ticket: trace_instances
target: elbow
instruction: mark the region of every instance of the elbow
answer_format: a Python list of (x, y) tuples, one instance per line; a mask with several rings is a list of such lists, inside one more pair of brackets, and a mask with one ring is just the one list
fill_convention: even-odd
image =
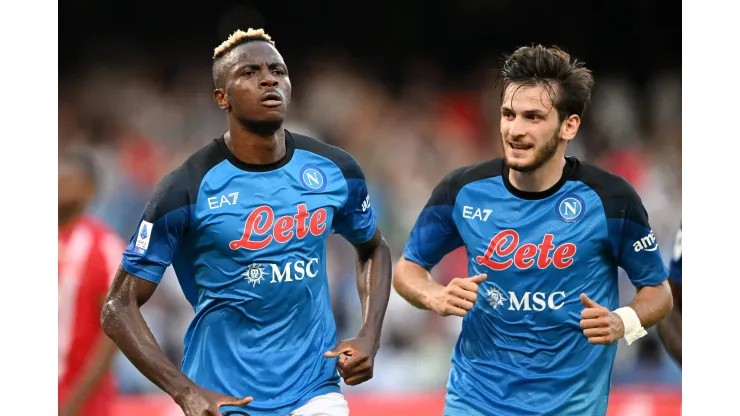
[(113, 329), (116, 325), (115, 322), (118, 321), (117, 316), (120, 309), (117, 304), (116, 300), (110, 298), (106, 298), (101, 311), (100, 317), (100, 321), (103, 332), (110, 338), (112, 339)]
[(660, 286), (661, 292), (661, 296), (664, 314), (663, 312), (663, 318), (669, 315), (673, 309), (674, 305), (674, 301), (672, 291), (667, 281), (664, 281)]
[(671, 290), (671, 285), (668, 284), (668, 282), (663, 282), (664, 294), (663, 296), (666, 298), (666, 315), (670, 313), (673, 309), (673, 293)]
[(401, 258), (398, 262), (396, 267), (392, 276), (392, 280), (393, 286), (394, 291), (406, 299), (405, 293), (406, 281), (406, 270), (408, 266), (405, 259)]

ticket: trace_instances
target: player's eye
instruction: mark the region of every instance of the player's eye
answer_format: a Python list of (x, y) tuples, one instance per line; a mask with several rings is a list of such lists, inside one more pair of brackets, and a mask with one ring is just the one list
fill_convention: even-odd
[(511, 112), (503, 112), (502, 115), (505, 119), (510, 120), (511, 120), (515, 117), (513, 113)]
[(248, 70), (243, 73), (244, 76), (253, 76), (255, 72), (256, 71), (250, 70)]
[(272, 72), (277, 75), (282, 76), (286, 74), (284, 70), (280, 69), (277, 69)]

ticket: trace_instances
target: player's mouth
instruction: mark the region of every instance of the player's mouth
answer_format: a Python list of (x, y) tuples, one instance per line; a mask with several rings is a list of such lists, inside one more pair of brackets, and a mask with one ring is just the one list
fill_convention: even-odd
[(517, 143), (508, 142), (508, 146), (509, 146), (514, 156), (519, 156), (524, 154), (529, 150), (533, 148), (534, 146), (529, 144)]
[(261, 104), (266, 107), (272, 108), (280, 106), (283, 102), (282, 97), (279, 93), (275, 92), (267, 92), (261, 96)]

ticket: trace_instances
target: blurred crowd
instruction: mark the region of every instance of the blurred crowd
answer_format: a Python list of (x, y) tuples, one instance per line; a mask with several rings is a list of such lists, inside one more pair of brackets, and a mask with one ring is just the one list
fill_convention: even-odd
[[(426, 75), (392, 87), (366, 75), (346, 60), (335, 62), (325, 60), (293, 69), (293, 100), (286, 128), (342, 147), (357, 158), (367, 176), (373, 205), (395, 260), (400, 256), (408, 233), (435, 184), (451, 169), (495, 157), (501, 154), (497, 90), (487, 83), (489, 68), (481, 68), (479, 88), (444, 89), (434, 68), (426, 68)], [(60, 86), (59, 133), (60, 148), (83, 142), (94, 147), (104, 174), (97, 199), (89, 209), (128, 241), (138, 222), (142, 210), (159, 179), (183, 162), (184, 158), (225, 131), (225, 117), (213, 101), (209, 66), (190, 62), (165, 72), (145, 59), (101, 64), (67, 78)], [(664, 257), (668, 259), (681, 218), (681, 91), (680, 68), (656, 74), (645, 84), (637, 85), (619, 74), (596, 74), (597, 83), (592, 102), (576, 139), (569, 145), (568, 153), (627, 178), (643, 199)], [(374, 380), (346, 391), (364, 390), (397, 392), (445, 388), (451, 354), (462, 320), (416, 310), (392, 292), (384, 327), (382, 345), (375, 362)], [(154, 297), (143, 307), (145, 317), (160, 345), (176, 364), (181, 360), (184, 332), (193, 314), (170, 267)], [(337, 236), (330, 237), (327, 264), (339, 337), (354, 337), (360, 322), (360, 306), (355, 283), (354, 253), (352, 247)], [(680, 383), (680, 372), (665, 354), (652, 328), (648, 337), (631, 347), (621, 343), (613, 373), (614, 383)], [(114, 365), (121, 391), (128, 394), (158, 392), (157, 388), (142, 376), (120, 355)], [(432, 274), (442, 283), (466, 273), (465, 252), (459, 250), (447, 256)], [(619, 287), (623, 305), (631, 299), (635, 291), (624, 274)]]

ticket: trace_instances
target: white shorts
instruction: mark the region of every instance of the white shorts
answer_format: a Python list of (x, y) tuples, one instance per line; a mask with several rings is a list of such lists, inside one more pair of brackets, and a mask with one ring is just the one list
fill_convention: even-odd
[(308, 401), (304, 405), (290, 413), (289, 416), (350, 416), (348, 404), (341, 393), (329, 393), (327, 394), (315, 397)]

